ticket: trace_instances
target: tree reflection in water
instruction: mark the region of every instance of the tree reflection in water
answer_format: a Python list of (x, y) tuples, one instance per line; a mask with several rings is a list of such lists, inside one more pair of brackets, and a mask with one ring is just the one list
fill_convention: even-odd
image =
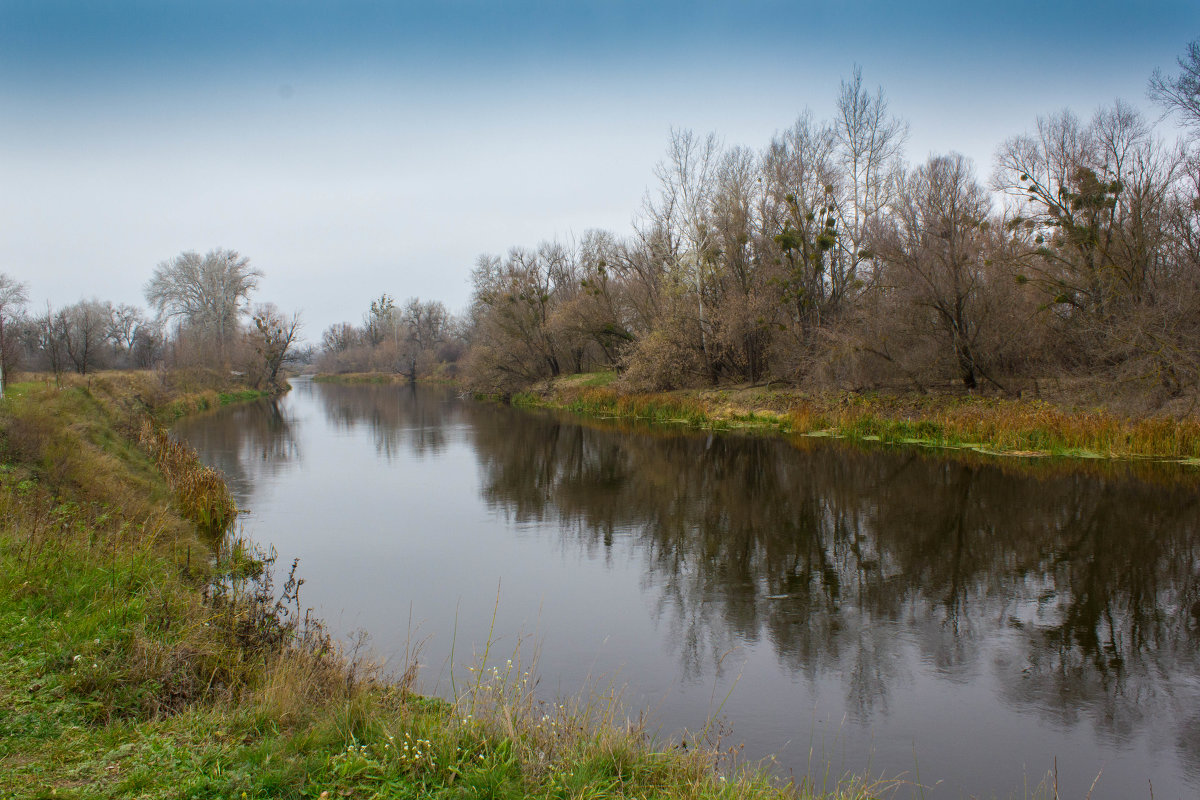
[(365, 424), (372, 432), (377, 453), (390, 462), (404, 452), (417, 456), (435, 455), (445, 450), (449, 407), (446, 393), (419, 391), (417, 386), (323, 384), (318, 395), (327, 420), (336, 428), (349, 431)]
[[(548, 415), (513, 415), (484, 405), (469, 410), (487, 501), (520, 521), (556, 521), (589, 553), (628, 536), (645, 562), (645, 585), (691, 679), (718, 670), (722, 654), (739, 644), (767, 639), (781, 664), (810, 681), (841, 673), (850, 715), (863, 720), (887, 708), (889, 696), (904, 682), (907, 662), (897, 648), (914, 641), (923, 659), (947, 680), (966, 681), (979, 671), (992, 670), (1002, 686), (1003, 701), (1068, 726), (1082, 718), (1116, 742), (1145, 726), (1172, 721), (1187, 762), (1198, 763), (1196, 707), (1200, 707), (1200, 560), (1195, 483), (1137, 481), (1115, 466), (1107, 476), (1049, 469), (1037, 477), (993, 463), (948, 460), (931, 452), (838, 446), (765, 438), (684, 434), (580, 425)], [(984, 641), (991, 661), (981, 664)]]
[(301, 461), (301, 449), (294, 428), (294, 421), (285, 401), (278, 399), (264, 399), (224, 409), (219, 412), (220, 420), (208, 415), (199, 415), (178, 420), (172, 433), (201, 453), (208, 464), (223, 473), (240, 507), (246, 508), (254, 488), (254, 477), (259, 474), (274, 475)]

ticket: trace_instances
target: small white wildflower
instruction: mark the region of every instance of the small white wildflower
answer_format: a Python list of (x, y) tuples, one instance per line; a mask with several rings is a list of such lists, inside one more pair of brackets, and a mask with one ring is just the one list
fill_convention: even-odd
[(73, 659), (74, 662), (78, 662), (82, 659), (82, 655), (75, 655)]

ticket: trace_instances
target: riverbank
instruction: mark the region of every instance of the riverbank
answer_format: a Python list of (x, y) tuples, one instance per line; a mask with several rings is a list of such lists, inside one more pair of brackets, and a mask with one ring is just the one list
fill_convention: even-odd
[[(61, 390), (39, 383), (15, 385), (0, 406), (0, 781), (0, 798), (63, 797), (89, 798), (586, 797), (772, 798), (821, 796), (810, 787), (780, 785), (756, 773), (719, 774), (720, 756), (700, 735), (684, 749), (654, 740), (640, 723), (628, 723), (617, 697), (605, 693), (548, 704), (533, 698), (529, 675), (516, 666), (473, 670), (454, 703), (413, 695), (411, 670), (385, 681), (369, 665), (340, 652), (303, 609), (295, 574), (272, 576), (275, 565), (229, 536), (236, 510), (221, 479), (162, 433), (161, 423), (184, 413), (250, 397), (240, 388), (135, 372), (71, 381)], [(878, 797), (887, 785), (830, 780), (830, 798)]]
[(564, 377), (536, 385), (512, 398), (514, 405), (560, 409), (582, 415), (634, 419), (720, 430), (760, 430), (807, 437), (828, 437), (968, 450), (987, 454), (1029, 458), (1054, 456), (1093, 459), (1151, 459), (1175, 461), (1200, 466), (1200, 419), (1177, 420), (1165, 417), (1126, 418), (1102, 409), (1066, 407), (1039, 400), (960, 395), (930, 395), (840, 392), (819, 394), (758, 386), (683, 390), (654, 394), (621, 392), (613, 386), (614, 373), (597, 373)]

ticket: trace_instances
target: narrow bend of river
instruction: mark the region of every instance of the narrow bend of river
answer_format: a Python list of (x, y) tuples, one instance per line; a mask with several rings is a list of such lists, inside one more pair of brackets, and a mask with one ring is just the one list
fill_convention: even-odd
[(751, 759), (775, 754), (782, 772), (816, 777), (849, 771), (917, 778), (929, 789), (904, 788), (898, 797), (1024, 796), (1057, 763), (1060, 796), (1083, 799), (1099, 773), (1092, 798), (1184, 798), (1200, 797), (1200, 478), (1185, 472), (1043, 466), (1031, 474), (1000, 462), (954, 460), (930, 451), (599, 425), (464, 400), (441, 388), (317, 384), (299, 379), (286, 397), (183, 420), (175, 431), (225, 474), (246, 516), (244, 534), (279, 551), (280, 572), (299, 557), (303, 603), (325, 618), (338, 638), (366, 630), (375, 654), (399, 660), (409, 641), (421, 641), (422, 689), (448, 693), (448, 655), (457, 616), (456, 673), (485, 642), (494, 611), (497, 661), (539, 649), (538, 670), (544, 695), (576, 692), (590, 679), (627, 685), (626, 702), (653, 710), (663, 732), (700, 728), (717, 709)]

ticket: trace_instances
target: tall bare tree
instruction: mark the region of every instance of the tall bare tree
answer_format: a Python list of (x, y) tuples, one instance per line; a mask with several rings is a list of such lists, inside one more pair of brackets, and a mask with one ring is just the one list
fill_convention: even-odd
[(775, 282), (779, 290), (779, 300), (786, 311), (786, 328), (795, 336), (794, 347), (808, 348), (814, 333), (836, 312), (848, 289), (845, 272), (834, 269), (834, 262), (842, 255), (836, 241), (839, 234), (838, 195), (841, 179), (835, 159), (836, 138), (833, 128), (826, 124), (815, 122), (811, 113), (805, 111), (790, 128), (772, 141), (763, 157), (763, 174), (765, 185), (763, 216), (764, 233), (773, 245), (782, 268)]
[(980, 351), (980, 339), (990, 315), (986, 296), (990, 274), (987, 267), (990, 202), (987, 191), (975, 181), (969, 161), (960, 154), (933, 157), (910, 173), (892, 204), (892, 214), (877, 224), (872, 239), (873, 249), (884, 268), (891, 273), (884, 282), (909, 302), (917, 315), (917, 322), (910, 326), (916, 333), (929, 332), (951, 356), (959, 378), (966, 389), (976, 389), (981, 374), (986, 376), (985, 357)]
[(184, 252), (173, 259), (159, 263), (145, 289), (145, 297), (161, 317), (178, 319), (208, 342), (216, 345), (218, 360), (224, 365), (228, 363), (230, 346), (239, 330), (240, 318), (248, 312), (249, 295), (258, 285), (262, 272), (250, 266), (249, 258), (240, 256), (236, 251), (217, 248), (201, 256), (193, 251)]
[(715, 175), (719, 164), (722, 144), (713, 132), (702, 138), (689, 129), (671, 128), (666, 157), (656, 165), (654, 172), (659, 184), (659, 201), (647, 203), (647, 210), (668, 239), (678, 239), (683, 246), (672, 250), (668, 270), (681, 285), (689, 286), (694, 293), (701, 350), (705, 363), (711, 365), (707, 339), (709, 327), (705, 306), (705, 287), (711, 271), (709, 262), (712, 246), (712, 232), (710, 220)]
[(860, 265), (869, 256), (864, 242), (869, 228), (893, 197), (902, 165), (903, 149), (909, 129), (905, 122), (889, 115), (887, 100), (881, 87), (871, 94), (863, 85), (861, 67), (855, 66), (850, 79), (842, 81), (837, 100), (833, 129), (837, 146), (836, 155), (841, 167), (842, 186), (836, 204), (841, 233), (837, 240), (840, 257), (834, 261), (831, 279), (836, 291), (844, 291), (867, 276), (861, 274)]

